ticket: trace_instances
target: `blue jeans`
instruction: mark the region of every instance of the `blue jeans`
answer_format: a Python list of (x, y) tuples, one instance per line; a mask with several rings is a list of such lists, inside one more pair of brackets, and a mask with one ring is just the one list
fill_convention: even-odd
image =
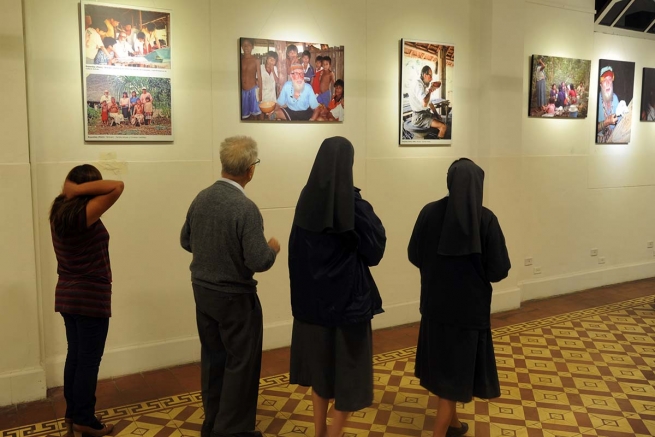
[(65, 323), (68, 348), (64, 371), (64, 395), (67, 405), (65, 417), (72, 419), (75, 424), (97, 428), (101, 428), (100, 423), (95, 416), (95, 408), (96, 400), (95, 393), (100, 362), (103, 354), (109, 325), (109, 318), (92, 317), (74, 314), (61, 313)]

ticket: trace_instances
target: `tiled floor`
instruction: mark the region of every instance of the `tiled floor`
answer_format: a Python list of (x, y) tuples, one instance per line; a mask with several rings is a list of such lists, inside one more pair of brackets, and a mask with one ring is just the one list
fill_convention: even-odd
[[(638, 299), (655, 294), (655, 278), (591, 290), (541, 301), (526, 302), (521, 309), (492, 315), (499, 370), (503, 381), (504, 394), (496, 403), (478, 402), (467, 405), (461, 412), (463, 418), (473, 425), (469, 435), (563, 436), (598, 435), (612, 436), (655, 435), (655, 374), (655, 353), (648, 352), (648, 345), (635, 339), (643, 337), (645, 342), (655, 342), (652, 298)], [(199, 365), (193, 364), (99, 381), (96, 407), (117, 422), (117, 434), (155, 435), (162, 437), (172, 435), (197, 435), (197, 421), (203, 415), (198, 403)], [(430, 428), (434, 413), (432, 401), (412, 381), (413, 351), (418, 332), (416, 324), (374, 332), (374, 345), (376, 357), (376, 405), (351, 421), (350, 433), (418, 435)], [(288, 370), (288, 348), (264, 352), (262, 369), (263, 389), (260, 399), (260, 427), (269, 434), (313, 435), (307, 410), (306, 390), (286, 384), (284, 376), (276, 377)], [(63, 416), (65, 405), (60, 387), (48, 390), (48, 400), (0, 408), (0, 436), (59, 435), (57, 419)], [(608, 396), (593, 397), (595, 390), (589, 386), (580, 391), (576, 384), (595, 383), (602, 380), (605, 388), (625, 397)], [(641, 394), (625, 391), (621, 381), (633, 381), (643, 378), (648, 385), (633, 386), (646, 391)], [(608, 307), (596, 314), (593, 310), (571, 315), (572, 312), (630, 300), (635, 305)], [(603, 360), (610, 356), (626, 356), (631, 362), (613, 367)], [(589, 407), (588, 402), (619, 406), (623, 416), (606, 406), (597, 411)], [(583, 344), (588, 349), (580, 358), (575, 355), (576, 344)], [(406, 416), (381, 413), (386, 408), (412, 414)], [(546, 361), (534, 356), (539, 350), (548, 354)], [(410, 411), (414, 401), (422, 410), (418, 413)], [(540, 401), (550, 405), (549, 398), (554, 408), (540, 408)], [(623, 352), (602, 349), (612, 344)], [(580, 426), (576, 429), (569, 423), (572, 416)], [(414, 393), (403, 401), (399, 397), (404, 393)], [(625, 322), (617, 321), (616, 317), (629, 317)], [(635, 419), (641, 413), (645, 412), (646, 419)], [(520, 346), (535, 348), (533, 354)], [(152, 426), (139, 428), (144, 420)], [(563, 393), (568, 402), (558, 401)], [(602, 346), (592, 345), (589, 341), (597, 341)], [(23, 427), (38, 422), (41, 426)], [(633, 376), (619, 373), (633, 371)]]

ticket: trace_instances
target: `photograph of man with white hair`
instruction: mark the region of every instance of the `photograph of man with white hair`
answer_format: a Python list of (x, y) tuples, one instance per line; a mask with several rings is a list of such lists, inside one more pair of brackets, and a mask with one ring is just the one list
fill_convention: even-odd
[(599, 63), (599, 89), (597, 126), (596, 130), (597, 136), (596, 143), (609, 143), (626, 144), (630, 142), (635, 63), (601, 59)]

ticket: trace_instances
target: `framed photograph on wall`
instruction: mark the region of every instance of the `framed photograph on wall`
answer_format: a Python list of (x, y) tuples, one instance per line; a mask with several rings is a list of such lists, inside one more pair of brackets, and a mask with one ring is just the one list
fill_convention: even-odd
[(85, 141), (173, 141), (172, 135), (171, 42), (171, 12), (166, 10), (82, 1), (81, 6), (81, 54), (83, 78)]
[(532, 54), (530, 96), (528, 116), (543, 118), (586, 118), (588, 111), (591, 60), (568, 58)]
[(641, 106), (640, 121), (652, 122), (655, 121), (655, 68), (643, 68), (643, 81), (641, 101)]
[(630, 140), (632, 119), (634, 84), (635, 63), (622, 61), (600, 59), (598, 76), (599, 90), (596, 132), (596, 144), (628, 144)]
[[(165, 77), (137, 76), (128, 76), (113, 74), (90, 74), (85, 77), (86, 102), (88, 122), (87, 127), (87, 133), (91, 138), (102, 137), (109, 134), (114, 137), (123, 136), (127, 138), (142, 134), (152, 136), (171, 137), (171, 90), (170, 79)], [(92, 108), (101, 108), (96, 111)]]
[(400, 145), (450, 145), (452, 140), (452, 115), (453, 83), (455, 63), (455, 46), (451, 44), (402, 39), (401, 45), (400, 124)]
[(273, 40), (243, 37), (239, 39), (240, 67), (240, 116), (243, 121), (310, 122), (343, 122), (345, 117), (344, 86), (344, 47), (305, 42)]

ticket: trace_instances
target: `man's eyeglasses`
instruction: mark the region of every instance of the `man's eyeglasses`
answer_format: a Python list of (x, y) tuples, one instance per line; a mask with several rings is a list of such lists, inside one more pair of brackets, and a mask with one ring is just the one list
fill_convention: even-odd
[(292, 76), (304, 76), (304, 73), (302, 72), (293, 72), (289, 74)]
[(262, 160), (258, 159), (253, 163), (252, 162), (251, 166), (254, 166), (258, 165), (261, 161)]

